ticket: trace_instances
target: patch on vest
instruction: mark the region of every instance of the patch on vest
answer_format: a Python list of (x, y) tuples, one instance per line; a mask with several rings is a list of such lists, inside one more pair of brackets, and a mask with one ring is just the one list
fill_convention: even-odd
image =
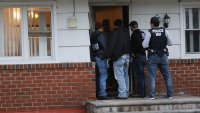
[(157, 36), (161, 36), (164, 31), (163, 29), (155, 29), (151, 31), (153, 32), (151, 33), (153, 33)]
[(99, 50), (100, 48), (98, 43), (94, 43), (93, 45), (92, 43), (92, 50), (95, 51)]

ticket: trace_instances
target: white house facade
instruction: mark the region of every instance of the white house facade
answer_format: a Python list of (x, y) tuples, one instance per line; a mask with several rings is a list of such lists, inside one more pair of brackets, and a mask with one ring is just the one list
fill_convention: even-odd
[[(149, 21), (152, 16), (159, 16), (161, 20), (161, 27), (162, 25), (165, 14), (169, 15), (170, 19), (169, 27), (167, 29), (173, 38), (173, 46), (169, 48), (170, 54), (169, 59), (190, 59), (199, 58), (200, 49), (199, 22), (200, 15), (199, 12), (199, 8), (200, 0), (167, 0), (139, 0), (141, 1), (121, 0), (110, 1), (102, 0), (45, 0), (41, 1), (37, 0), (31, 1), (19, 0), (1, 0), (0, 9), (1, 7), (0, 13), (1, 17), (0, 22), (1, 26), (0, 31), (1, 36), (0, 57), (1, 64), (18, 64), (51, 63), (74, 62), (90, 62), (90, 54), (89, 50), (90, 42), (90, 38), (89, 29), (93, 28), (95, 20), (91, 20), (91, 17), (92, 7), (105, 6), (128, 6), (129, 10), (129, 22), (133, 20), (138, 21), (140, 29), (146, 31), (150, 28)], [(76, 27), (71, 27), (68, 25), (71, 17), (75, 17), (74, 22), (75, 20)]]
[[(134, 20), (138, 21), (139, 28), (147, 33), (150, 28), (150, 18), (154, 16), (159, 16), (161, 22), (160, 26), (163, 26), (164, 18), (166, 14), (171, 18), (167, 29), (172, 37), (173, 45), (169, 47), (170, 69), (172, 75), (174, 87), (174, 94), (178, 95), (182, 94), (196, 96), (200, 95), (200, 46), (200, 0), (0, 0), (0, 87), (0, 111), (12, 109), (13, 110), (23, 109), (24, 110), (31, 109), (71, 107), (78, 106), (84, 106), (85, 100), (96, 100), (95, 73), (95, 66), (90, 59), (90, 34), (94, 29), (95, 22), (102, 22), (103, 19), (109, 19), (112, 28), (113, 20), (118, 18), (123, 19), (124, 26), (128, 28), (130, 22)], [(165, 87), (163, 79), (158, 75), (157, 90), (158, 94), (163, 94)]]

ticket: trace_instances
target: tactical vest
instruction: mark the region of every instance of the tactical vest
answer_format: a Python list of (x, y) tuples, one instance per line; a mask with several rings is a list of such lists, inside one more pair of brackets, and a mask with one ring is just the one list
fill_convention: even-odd
[(167, 42), (167, 38), (165, 34), (165, 29), (161, 27), (159, 28), (154, 28), (149, 30), (149, 31), (151, 34), (150, 42), (149, 44), (148, 55), (152, 55), (156, 54), (160, 57), (162, 57), (164, 54), (169, 55), (167, 47), (166, 48)]
[(167, 38), (165, 34), (165, 29), (161, 27), (159, 28), (154, 28), (149, 30), (150, 34), (151, 32), (151, 37), (149, 45), (149, 49), (151, 49), (161, 51), (165, 49), (167, 44)]

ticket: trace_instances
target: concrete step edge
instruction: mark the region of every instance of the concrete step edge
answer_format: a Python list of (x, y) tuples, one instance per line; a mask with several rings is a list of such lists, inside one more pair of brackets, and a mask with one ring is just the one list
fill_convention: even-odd
[(200, 113), (200, 109), (188, 109), (186, 110), (169, 110), (165, 111), (167, 110), (155, 111), (148, 111), (134, 112), (104, 112), (107, 113)]
[(200, 97), (195, 97), (179, 98), (175, 97), (175, 98), (171, 100), (164, 98), (159, 98), (154, 100), (150, 100), (143, 98), (130, 98), (126, 100), (116, 100), (118, 99), (104, 100), (88, 101), (87, 100), (87, 105), (92, 105), (94, 107), (98, 107), (96, 108), (103, 107), (110, 107), (127, 106), (139, 106), (146, 105), (144, 106), (149, 105), (164, 105), (181, 104), (199, 104), (200, 102)]

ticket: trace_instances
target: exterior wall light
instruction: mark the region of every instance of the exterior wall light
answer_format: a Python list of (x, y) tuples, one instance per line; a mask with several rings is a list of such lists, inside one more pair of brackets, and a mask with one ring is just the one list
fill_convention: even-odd
[(166, 28), (168, 28), (170, 21), (170, 17), (166, 14), (168, 13), (166, 13), (163, 19), (164, 19), (164, 20), (163, 26)]
[(68, 28), (76, 28), (77, 27), (76, 23), (75, 10), (75, 0), (73, 0), (73, 7), (74, 11), (73, 12), (73, 16), (68, 17)]
[(70, 16), (72, 17), (68, 17), (68, 27), (71, 28), (76, 28), (77, 27), (76, 24), (76, 17), (74, 16)]

